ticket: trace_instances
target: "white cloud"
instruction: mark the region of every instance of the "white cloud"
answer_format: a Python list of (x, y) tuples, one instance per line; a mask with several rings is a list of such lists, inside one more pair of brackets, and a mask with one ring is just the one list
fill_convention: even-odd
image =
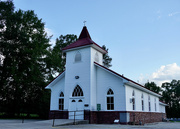
[(56, 40), (54, 39), (50, 39), (50, 43), (53, 47), (55, 44)]
[(53, 31), (51, 29), (47, 28), (45, 28), (45, 30), (48, 36), (52, 36), (53, 35)]
[(180, 12), (176, 12), (168, 14), (169, 17), (171, 17), (175, 15), (180, 14)]
[[(53, 36), (54, 32), (50, 29), (49, 28), (45, 28), (45, 32), (47, 33), (47, 36)], [(50, 45), (51, 43), (53, 47), (55, 45), (55, 41), (57, 41), (52, 37), (51, 37), (50, 41)]]
[(159, 86), (161, 86), (161, 84), (165, 82), (169, 82), (174, 79), (179, 80), (180, 80), (180, 66), (179, 66), (175, 63), (172, 64), (164, 65), (160, 67), (157, 71), (154, 72), (150, 75), (145, 75), (145, 77), (142, 73), (141, 76), (139, 78), (141, 83), (143, 83), (143, 84), (147, 82), (147, 81), (154, 82)]
[(162, 18), (162, 14), (161, 10), (159, 10), (156, 12), (157, 16), (157, 20), (161, 19)]

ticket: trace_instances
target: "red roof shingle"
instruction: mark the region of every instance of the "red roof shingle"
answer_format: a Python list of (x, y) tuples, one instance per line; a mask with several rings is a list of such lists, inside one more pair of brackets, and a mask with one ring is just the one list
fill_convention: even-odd
[(86, 26), (84, 26), (77, 41), (73, 43), (72, 43), (61, 50), (63, 50), (63, 51), (79, 47), (90, 45), (94, 45), (103, 50), (105, 54), (106, 53), (108, 52), (105, 50), (97, 44), (92, 40)]

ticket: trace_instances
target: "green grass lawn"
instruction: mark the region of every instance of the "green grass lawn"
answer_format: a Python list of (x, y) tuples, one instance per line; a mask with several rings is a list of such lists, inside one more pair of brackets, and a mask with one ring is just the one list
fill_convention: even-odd
[(37, 114), (29, 114), (29, 115), (26, 113), (15, 114), (13, 117), (8, 116), (5, 112), (0, 112), (0, 119), (23, 119), (21, 118), (28, 119), (39, 119), (39, 115)]
[(180, 121), (168, 120), (171, 122), (180, 122)]

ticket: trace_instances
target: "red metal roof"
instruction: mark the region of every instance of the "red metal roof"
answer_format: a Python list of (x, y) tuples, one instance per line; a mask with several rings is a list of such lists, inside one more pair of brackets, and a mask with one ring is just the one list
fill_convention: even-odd
[(91, 38), (86, 26), (84, 26), (80, 34), (79, 39), (88, 38), (90, 38), (91, 40)]
[(72, 43), (61, 50), (65, 51), (66, 50), (75, 48), (89, 45), (94, 45), (103, 50), (105, 54), (106, 53), (108, 52), (105, 50), (97, 44), (92, 40), (86, 26), (84, 26), (77, 41), (73, 43)]
[(78, 47), (89, 45), (96, 43), (94, 42), (89, 38), (82, 38), (84, 39), (79, 39), (75, 42), (69, 45), (62, 49), (62, 50), (66, 50)]

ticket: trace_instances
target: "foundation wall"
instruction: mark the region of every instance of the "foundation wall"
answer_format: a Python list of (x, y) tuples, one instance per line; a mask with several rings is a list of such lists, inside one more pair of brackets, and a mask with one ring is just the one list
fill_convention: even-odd
[[(146, 112), (140, 112), (116, 111), (94, 111), (84, 110), (84, 120), (89, 120), (89, 123), (92, 124), (112, 124), (115, 122), (113, 121), (118, 119), (118, 120), (122, 119), (119, 117), (122, 116), (121, 113), (127, 113), (129, 117), (127, 118), (130, 119), (126, 122), (120, 122), (119, 120), (119, 123), (124, 124), (143, 124), (147, 123), (160, 122), (164, 119), (166, 119), (166, 114), (164, 113)], [(49, 112), (49, 119), (68, 119), (68, 111), (56, 111), (54, 110)]]
[(51, 110), (49, 113), (49, 119), (68, 119), (68, 111), (63, 111)]

